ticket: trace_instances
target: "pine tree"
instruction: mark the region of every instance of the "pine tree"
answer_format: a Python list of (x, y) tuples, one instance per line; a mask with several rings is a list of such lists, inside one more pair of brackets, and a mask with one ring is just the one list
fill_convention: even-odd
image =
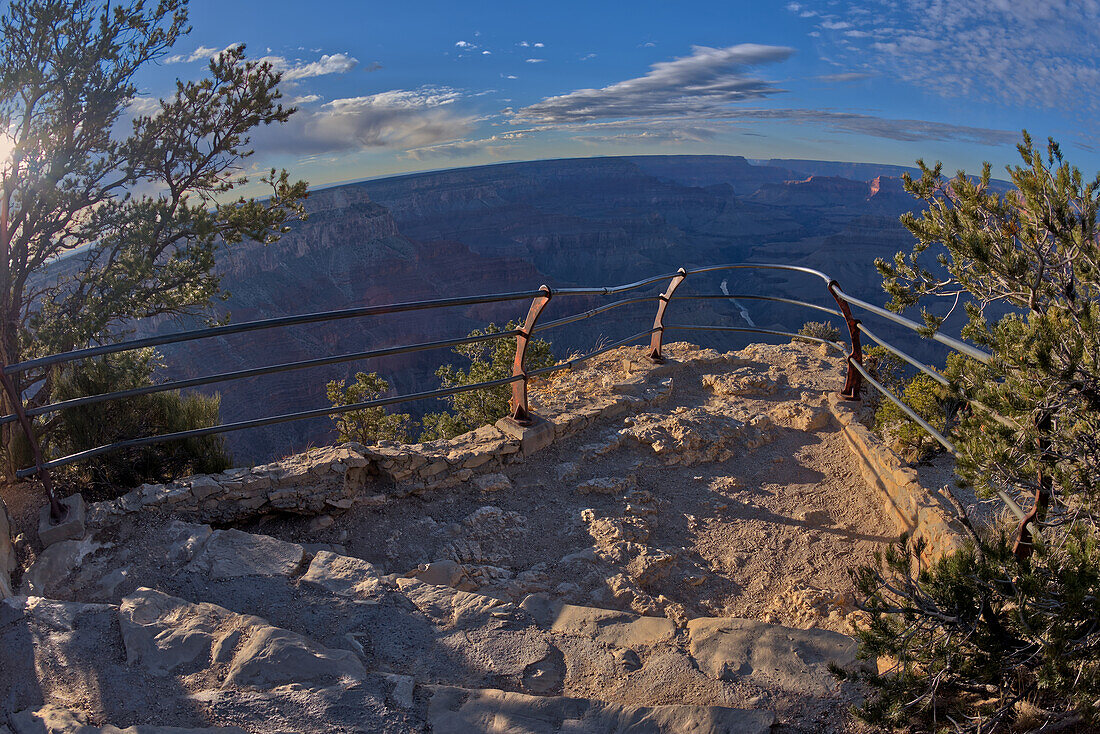
[(954, 430), (959, 475), (984, 495), (998, 489), (1023, 498), (1034, 522), (991, 537), (976, 536), (971, 547), (910, 578), (920, 549), (904, 543), (886, 556), (884, 568), (860, 570), (857, 578), (874, 622), (862, 636), (864, 654), (889, 656), (898, 663), (887, 675), (870, 677), (882, 692), (861, 711), (867, 718), (923, 731), (1081, 731), (1100, 724), (1100, 561), (1096, 510), (1100, 484), (1100, 321), (1100, 175), (1090, 181), (1064, 160), (1056, 142), (1038, 150), (1026, 132), (1018, 148), (1023, 165), (1008, 168), (1015, 189), (1003, 195), (991, 191), (988, 163), (979, 178), (943, 178), (940, 164), (930, 169), (920, 160), (921, 178), (904, 177), (906, 189), (927, 205), (923, 213), (901, 218), (917, 240), (911, 253), (899, 253), (892, 262), (876, 262), (895, 311), (921, 305), (928, 334), (943, 324), (925, 305), (934, 298), (963, 299), (969, 320), (962, 334), (993, 354), (987, 365), (971, 358), (954, 359), (945, 372), (955, 396), (969, 405)]
[[(249, 133), (258, 126), (283, 123), (294, 110), (278, 104), (280, 75), (267, 63), (246, 60), (244, 46), (233, 47), (211, 59), (205, 79), (178, 83), (164, 100), (142, 100), (149, 112), (134, 115), (136, 73), (161, 58), (187, 31), (187, 0), (104, 2), (100, 0), (13, 0), (0, 20), (0, 132), (7, 134), (8, 157), (0, 165), (0, 361), (10, 364), (40, 355), (116, 340), (129, 320), (160, 315), (191, 313), (210, 304), (220, 291), (214, 266), (217, 250), (249, 239), (272, 243), (300, 213), (307, 186), (273, 170), (261, 179), (271, 195), (263, 201), (232, 196), (246, 182), (241, 163), (250, 156)], [(50, 371), (37, 371), (19, 376), (16, 387), (34, 405), (45, 403), (52, 391)], [(10, 425), (5, 426), (4, 447), (11, 448)], [(9, 453), (6, 471), (10, 477), (14, 458)], [(13, 412), (6, 395), (2, 412)]]

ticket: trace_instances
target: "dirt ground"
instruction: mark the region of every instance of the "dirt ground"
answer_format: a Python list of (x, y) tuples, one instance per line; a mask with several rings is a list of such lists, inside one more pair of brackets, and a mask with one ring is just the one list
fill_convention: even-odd
[[(872, 563), (874, 552), (895, 538), (892, 523), (884, 522), (881, 501), (863, 482), (834, 422), (818, 419), (815, 431), (783, 426), (798, 406), (810, 405), (820, 417), (826, 392), (841, 383), (840, 360), (803, 344), (744, 351), (741, 364), (682, 364), (673, 371), (674, 388), (668, 401), (646, 413), (609, 418), (508, 468), (495, 491), (483, 491), (474, 480), (459, 487), (408, 497), (383, 506), (354, 508), (326, 527), (315, 519), (286, 516), (265, 517), (243, 528), (302, 543), (335, 543), (393, 574), (445, 576), (452, 585), (517, 601), (528, 593), (543, 592), (564, 601), (681, 618), (731, 615), (803, 628), (819, 627), (852, 633), (854, 621), (849, 570)], [(615, 365), (595, 365), (606, 376)]]

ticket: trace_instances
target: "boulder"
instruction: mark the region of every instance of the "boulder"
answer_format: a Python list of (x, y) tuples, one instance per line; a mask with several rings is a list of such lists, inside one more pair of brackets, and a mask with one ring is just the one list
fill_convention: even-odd
[(189, 571), (202, 574), (211, 579), (227, 579), (245, 576), (289, 576), (294, 574), (302, 564), (305, 550), (299, 545), (278, 540), (268, 536), (251, 534), (234, 529), (214, 531), (201, 551), (187, 567)]

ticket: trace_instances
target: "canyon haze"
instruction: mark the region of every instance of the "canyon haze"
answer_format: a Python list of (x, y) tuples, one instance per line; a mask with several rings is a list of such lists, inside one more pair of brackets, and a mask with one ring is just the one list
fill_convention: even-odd
[[(886, 299), (872, 261), (910, 248), (912, 240), (898, 216), (919, 206), (903, 189), (900, 174), (916, 170), (887, 165), (791, 160), (750, 161), (737, 156), (646, 156), (550, 160), (435, 171), (341, 185), (312, 191), (307, 206), (309, 216), (275, 244), (244, 243), (222, 254), (219, 267), (229, 296), (216, 310), (234, 322), (356, 306), (551, 287), (617, 285), (686, 267), (739, 262), (784, 263), (817, 268), (835, 277), (846, 291), (877, 304)], [(518, 302), (349, 320), (198, 341), (165, 349), (166, 377), (181, 378), (272, 363), (461, 336), (488, 323), (524, 318), (529, 303)], [(399, 393), (437, 388), (436, 367), (461, 360), (445, 349), (221, 384), (222, 421), (229, 422), (324, 406), (326, 381), (378, 370)], [(667, 323), (745, 326), (796, 331), (804, 321), (821, 320), (824, 314), (760, 301), (673, 300)], [(677, 294), (713, 293), (781, 295), (833, 306), (820, 280), (811, 276), (773, 271), (731, 271), (688, 278)], [(263, 461), (335, 439), (331, 421), (314, 419), (229, 435), (230, 447), (238, 464)], [(652, 323), (655, 301), (638, 304), (545, 333), (559, 357), (647, 329)], [(755, 333), (677, 332), (674, 337), (725, 350), (768, 339)], [(594, 307), (610, 298), (554, 298), (542, 318), (551, 319)], [(877, 330), (933, 360), (943, 357), (922, 340), (882, 327)], [(165, 319), (139, 327), (142, 334), (174, 331), (193, 323)], [(440, 407), (423, 400), (400, 408), (418, 415)], [(660, 293), (664, 282), (637, 293)]]

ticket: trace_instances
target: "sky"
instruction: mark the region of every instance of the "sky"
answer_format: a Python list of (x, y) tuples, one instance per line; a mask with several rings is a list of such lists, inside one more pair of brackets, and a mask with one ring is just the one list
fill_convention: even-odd
[(1016, 157), (1022, 127), (1040, 140), (1052, 135), (1087, 176), (1100, 168), (1100, 0), (764, 0), (588, 2), (375, 2), (369, 1), (191, 0), (191, 33), (138, 80), (143, 97), (170, 94), (176, 78), (199, 78), (211, 54), (243, 42), (249, 58), (263, 58), (283, 72), (283, 99), (299, 109), (287, 124), (256, 132), (254, 168), (283, 167), (314, 186), (415, 171), (547, 158), (653, 154), (711, 154), (766, 158), (804, 158), (912, 165), (917, 158), (975, 172), (988, 160), (999, 178)]

